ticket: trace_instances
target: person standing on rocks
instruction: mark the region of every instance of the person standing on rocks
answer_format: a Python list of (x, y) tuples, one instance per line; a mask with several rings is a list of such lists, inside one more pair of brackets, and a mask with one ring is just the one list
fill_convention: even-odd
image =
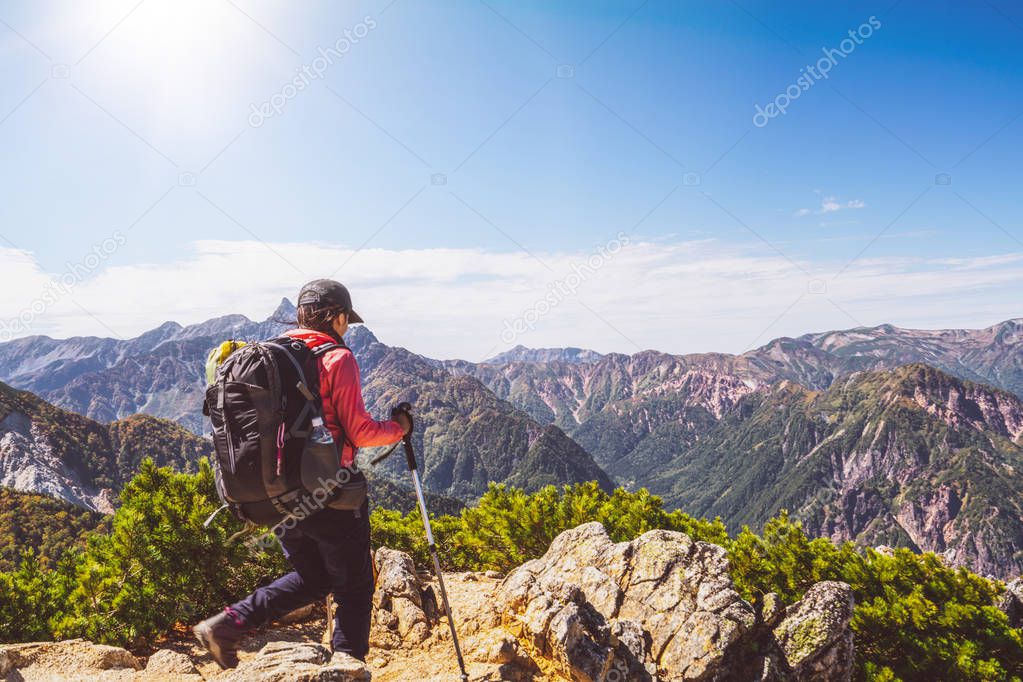
[[(284, 553), (294, 570), (194, 627), (197, 637), (222, 667), (231, 668), (238, 665), (238, 644), (245, 632), (318, 600), (331, 592), (338, 606), (331, 648), (363, 661), (368, 653), (374, 583), (370, 544), (368, 501), (363, 502), (360, 509), (349, 511), (327, 507), (283, 527), (277, 535)], [(312, 351), (329, 344), (337, 347), (322, 354), (319, 364), (319, 381), (324, 422), (340, 451), (342, 467), (352, 467), (359, 447), (391, 445), (400, 441), (412, 427), (406, 414), (396, 413), (393, 420), (377, 422), (367, 413), (362, 395), (360, 373), (353, 352), (344, 345), (343, 337), (350, 323), (364, 322), (354, 310), (348, 289), (336, 281), (320, 279), (306, 284), (300, 291), (297, 310), (298, 327), (285, 335), (304, 344)]]

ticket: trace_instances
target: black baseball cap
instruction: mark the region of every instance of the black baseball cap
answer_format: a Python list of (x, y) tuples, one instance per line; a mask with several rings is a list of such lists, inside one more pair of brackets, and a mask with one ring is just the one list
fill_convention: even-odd
[(307, 283), (300, 289), (297, 306), (312, 305), (319, 308), (328, 307), (335, 307), (346, 313), (350, 323), (364, 323), (363, 319), (353, 310), (351, 296), (347, 288), (339, 282), (329, 279), (318, 279)]

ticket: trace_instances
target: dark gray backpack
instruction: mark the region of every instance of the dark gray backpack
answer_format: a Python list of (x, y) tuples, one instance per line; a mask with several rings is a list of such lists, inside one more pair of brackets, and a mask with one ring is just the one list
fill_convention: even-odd
[(302, 519), (326, 507), (358, 511), (367, 497), (367, 484), (364, 475), (353, 468), (341, 467), (339, 446), (330, 439), (311, 437), (314, 417), (322, 418), (322, 403), (319, 392), (319, 364), (323, 355), (341, 345), (329, 344), (310, 350), (302, 341), (285, 337), (244, 345), (227, 356), (217, 370), (214, 382), (207, 388), (203, 413), (210, 417), (216, 454), (213, 460), (218, 494), (226, 507), (238, 518), (262, 525), (274, 525), (288, 517)]

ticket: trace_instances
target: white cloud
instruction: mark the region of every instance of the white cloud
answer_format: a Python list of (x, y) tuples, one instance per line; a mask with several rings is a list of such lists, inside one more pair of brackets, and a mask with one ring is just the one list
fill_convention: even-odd
[[(134, 336), (169, 319), (188, 324), (232, 312), (263, 320), (284, 295), (293, 298), (304, 279), (334, 274), (351, 287), (357, 308), (381, 339), (433, 357), (479, 359), (519, 342), (532, 346), (572, 345), (632, 353), (643, 347), (678, 352), (715, 350), (737, 352), (777, 336), (888, 322), (928, 327), (983, 326), (1017, 315), (1023, 279), (1023, 254), (993, 254), (985, 257), (949, 259), (893, 258), (860, 260), (833, 279), (841, 262), (792, 262), (758, 245), (737, 248), (714, 241), (660, 242), (634, 240), (615, 254), (597, 258), (599, 251), (522, 253), (474, 249), (362, 250), (324, 244), (205, 241), (194, 244), (191, 256), (169, 264), (103, 266), (48, 303), (19, 334)], [(30, 253), (0, 249), (0, 285), (7, 294), (0, 302), (0, 317), (7, 325), (44, 296), (63, 273), (44, 273)], [(507, 343), (501, 332), (529, 311), (536, 313), (534, 327)], [(570, 293), (549, 304), (554, 291), (571, 283)]]
[(821, 215), (852, 209), (861, 209), (865, 207), (865, 202), (860, 199), (853, 199), (844, 201), (839, 201), (836, 196), (822, 196), (820, 206), (816, 211), (808, 208), (801, 208), (795, 211), (793, 215), (796, 217), (801, 217), (812, 214)]

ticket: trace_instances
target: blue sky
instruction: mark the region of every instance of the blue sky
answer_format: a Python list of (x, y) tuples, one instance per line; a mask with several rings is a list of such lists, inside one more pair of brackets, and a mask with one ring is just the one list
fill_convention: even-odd
[[(262, 318), (307, 277), (334, 274), (348, 284), (380, 338), (433, 356), (478, 359), (513, 344), (583, 346), (628, 352), (651, 347), (674, 352), (743, 350), (781, 335), (888, 322), (915, 327), (985, 326), (1018, 315), (1023, 244), (1019, 197), (1023, 102), (1023, 9), (1010, 2), (767, 3), (740, 2), (416, 2), (278, 3), (241, 0), (109, 1), (68, 6), (54, 2), (9, 2), (0, 7), (0, 262), (5, 334), (132, 336), (167, 319), (192, 322), (232, 311)], [(752, 117), (853, 32), (873, 23), (869, 32), (765, 126), (754, 125)], [(288, 81), (319, 66), (322, 76), (291, 92)], [(252, 114), (270, 100), (281, 105), (270, 117)]]

